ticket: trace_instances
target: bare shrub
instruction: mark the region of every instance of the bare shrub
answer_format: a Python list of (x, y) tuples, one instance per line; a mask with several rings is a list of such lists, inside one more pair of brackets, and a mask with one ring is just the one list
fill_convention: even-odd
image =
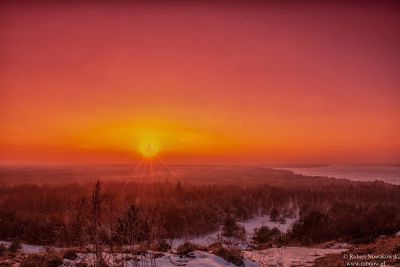
[(0, 257), (5, 256), (7, 254), (8, 250), (6, 246), (2, 244), (0, 244)]
[(45, 260), (45, 266), (48, 267), (57, 267), (64, 263), (61, 257), (57, 255), (52, 254), (54, 255), (49, 254), (51, 255), (46, 255)]
[(78, 251), (73, 249), (70, 249), (66, 250), (63, 254), (63, 258), (71, 260), (76, 260), (78, 257), (77, 252)]
[(9, 247), (8, 249), (11, 253), (15, 253), (19, 251), (22, 247), (21, 243), (18, 239), (13, 241), (12, 242)]
[(220, 242), (216, 242), (211, 244), (207, 247), (208, 251), (213, 252), (214, 252), (222, 248), (223, 246), (224, 245)]
[(177, 254), (183, 256), (188, 254), (192, 252), (197, 250), (201, 251), (205, 251), (207, 249), (203, 247), (192, 243), (190, 242), (186, 242), (179, 246), (178, 246), (177, 250)]
[(21, 263), (20, 267), (44, 267), (46, 262), (45, 257), (42, 255), (33, 254), (25, 257), (21, 262)]
[(101, 222), (101, 184), (98, 180), (93, 191), (92, 198), (92, 230), (93, 240), (95, 248), (95, 257), (96, 255), (95, 265), (96, 267), (101, 266), (102, 266), (103, 261), (102, 254), (102, 249), (100, 236)]
[(257, 228), (254, 230), (254, 234), (252, 238), (253, 242), (254, 242), (257, 244), (264, 244), (273, 240), (277, 238), (281, 235), (281, 233), (279, 229), (275, 227), (272, 229), (266, 226), (261, 226), (263, 227)]
[(235, 219), (232, 215), (228, 214), (224, 219), (223, 226), (223, 236), (230, 237), (240, 238), (244, 238), (245, 236), (245, 231), (244, 227), (238, 224), (237, 224)]
[(280, 215), (279, 210), (275, 207), (273, 207), (270, 211), (270, 215), (269, 213), (270, 219), (271, 221), (276, 222), (279, 220)]

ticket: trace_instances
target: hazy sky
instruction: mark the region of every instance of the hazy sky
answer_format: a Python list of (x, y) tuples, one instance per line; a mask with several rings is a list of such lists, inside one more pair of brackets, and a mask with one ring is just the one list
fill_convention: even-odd
[(71, 1), (75, 4), (44, 2), (32, 4), (15, 1), (1, 1), (0, 25), (0, 163), (32, 163), (97, 162), (126, 163), (132, 161), (143, 144), (150, 144), (159, 151), (160, 157), (171, 163), (238, 162), (246, 163), (339, 162), (399, 162), (400, 156), (400, 5), (389, 2), (345, 1), (297, 3), (293, 2), (278, 3), (211, 1), (184, 1), (132, 4), (121, 2), (89, 4)]

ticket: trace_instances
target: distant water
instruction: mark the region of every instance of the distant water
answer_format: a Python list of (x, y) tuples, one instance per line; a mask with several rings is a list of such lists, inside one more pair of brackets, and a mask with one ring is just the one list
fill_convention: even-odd
[(278, 168), (281, 169), (290, 170), (297, 174), (301, 174), (309, 176), (324, 176), (336, 178), (343, 178), (356, 181), (373, 181), (378, 180), (383, 181), (388, 183), (400, 185), (400, 167), (396, 166), (375, 166), (353, 165), (330, 165), (332, 166), (320, 167), (310, 167), (282, 168)]

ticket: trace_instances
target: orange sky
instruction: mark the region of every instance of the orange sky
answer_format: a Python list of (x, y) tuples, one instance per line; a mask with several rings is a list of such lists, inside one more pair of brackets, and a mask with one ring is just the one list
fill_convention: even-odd
[(74, 4), (45, 2), (34, 4), (15, 1), (1, 1), (0, 25), (0, 163), (92, 163), (96, 162), (125, 163), (132, 161), (143, 143), (150, 143), (159, 150), (160, 157), (171, 163), (243, 163), (398, 162), (400, 158), (400, 5), (389, 2), (366, 2), (313, 4), (309, 3), (264, 4), (260, 2), (184, 1), (132, 4), (122, 2), (89, 4), (73, 0)]

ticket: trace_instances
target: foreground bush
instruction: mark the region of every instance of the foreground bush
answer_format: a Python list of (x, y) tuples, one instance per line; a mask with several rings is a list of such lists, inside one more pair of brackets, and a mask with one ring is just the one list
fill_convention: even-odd
[(56, 255), (50, 255), (46, 257), (45, 264), (46, 267), (57, 267), (64, 263), (63, 262), (62, 258)]
[(8, 250), (7, 249), (2, 243), (0, 246), (0, 257), (3, 256), (5, 256), (6, 255)]
[(8, 250), (12, 253), (15, 253), (19, 251), (22, 247), (21, 242), (18, 240), (14, 240), (10, 245)]
[(222, 235), (228, 237), (232, 237), (239, 238), (241, 239), (245, 237), (245, 231), (244, 227), (238, 224), (237, 223), (234, 217), (230, 215), (227, 215), (224, 220), (223, 225), (223, 231)]
[(281, 233), (279, 229), (275, 227), (271, 229), (270, 228), (266, 226), (261, 226), (263, 227), (258, 228), (255, 229), (254, 234), (252, 238), (253, 242), (257, 244), (264, 244), (268, 242), (276, 239), (280, 237)]
[(45, 266), (45, 258), (43, 255), (39, 255), (33, 254), (31, 255), (29, 255), (22, 260), (20, 267), (40, 267)]
[(190, 254), (188, 253), (198, 250), (203, 251), (207, 250), (204, 247), (194, 244), (190, 242), (185, 242), (177, 248), (177, 254), (182, 256), (185, 255)]
[(66, 250), (63, 255), (63, 258), (70, 260), (76, 260), (78, 258), (77, 251), (72, 249), (68, 249), (70, 250)]
[(166, 252), (171, 249), (171, 245), (165, 240), (163, 240), (165, 239), (161, 240), (157, 242), (156, 242), (155, 246), (155, 250), (158, 251), (162, 252)]
[(61, 257), (52, 254), (46, 255), (30, 254), (32, 255), (27, 255), (22, 261), (20, 267), (57, 267), (63, 264), (63, 261)]

